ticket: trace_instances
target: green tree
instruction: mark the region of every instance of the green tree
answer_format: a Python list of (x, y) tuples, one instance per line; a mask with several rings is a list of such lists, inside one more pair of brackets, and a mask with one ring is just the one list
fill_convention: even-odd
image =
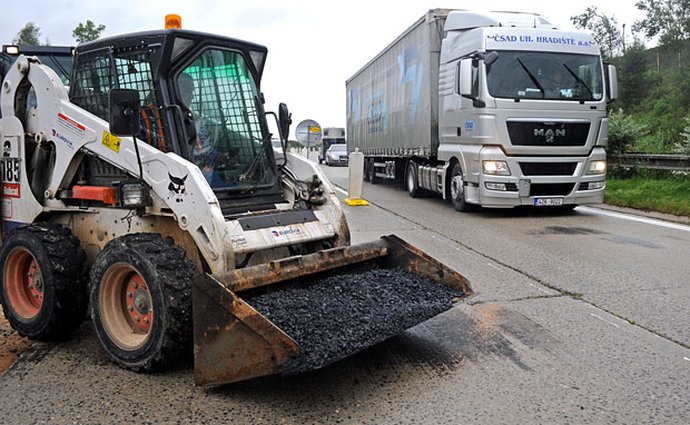
[(637, 8), (646, 13), (645, 18), (635, 22), (633, 29), (644, 33), (645, 37), (650, 38), (659, 36), (659, 43), (663, 45), (672, 45), (682, 40), (690, 37), (690, 0), (639, 0), (636, 4)]
[(81, 23), (74, 29), (72, 34), (77, 43), (81, 43), (98, 39), (103, 31), (106, 29), (105, 25), (99, 24), (97, 27), (94, 22), (88, 19), (85, 24)]
[(591, 32), (594, 39), (599, 45), (604, 56), (610, 58), (620, 55), (623, 51), (625, 46), (624, 35), (615, 17), (610, 17), (600, 12), (596, 6), (589, 6), (583, 14), (571, 16), (571, 22), (578, 28), (587, 30)]
[(620, 103), (619, 107), (631, 112), (638, 112), (649, 92), (651, 84), (647, 71), (648, 67), (646, 48), (640, 39), (636, 39), (631, 47), (627, 48), (623, 56), (618, 59), (616, 64), (619, 70)]
[(40, 28), (36, 24), (32, 22), (28, 22), (25, 26), (21, 28), (14, 39), (12, 40), (13, 44), (40, 45), (39, 37), (40, 33)]

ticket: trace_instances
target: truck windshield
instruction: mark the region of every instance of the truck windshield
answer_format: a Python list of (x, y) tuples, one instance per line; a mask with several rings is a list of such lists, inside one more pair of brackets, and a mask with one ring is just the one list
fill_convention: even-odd
[(177, 77), (178, 93), (183, 104), (192, 113), (197, 134), (193, 144), (191, 160), (197, 164), (213, 189), (251, 189), (262, 186), (272, 186), (276, 181), (276, 172), (272, 160), (273, 154), (267, 135), (263, 134), (258, 107), (258, 97), (256, 84), (242, 55), (237, 52), (212, 48), (204, 51), (187, 67)]
[(603, 86), (601, 62), (599, 56), (542, 52), (510, 51), (498, 51), (498, 59), (487, 67), (487, 80), (489, 92), (493, 97), (500, 98), (520, 99), (524, 98), (554, 100), (589, 101), (597, 101), (603, 99)]

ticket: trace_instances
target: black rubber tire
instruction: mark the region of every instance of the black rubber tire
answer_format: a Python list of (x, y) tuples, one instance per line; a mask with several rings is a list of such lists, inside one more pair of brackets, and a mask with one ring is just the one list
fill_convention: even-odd
[(365, 158), (364, 162), (363, 177), (363, 181), (368, 182), (370, 181), (369, 159)]
[[(68, 229), (56, 224), (39, 223), (21, 227), (11, 232), (6, 239), (0, 251), (0, 260), (2, 275), (1, 301), (5, 316), (13, 329), (23, 336), (37, 341), (51, 341), (63, 339), (83, 322), (87, 311), (87, 271), (85, 267), (86, 253), (81, 249), (79, 240)], [(21, 281), (21, 276), (27, 276), (26, 281)], [(41, 301), (33, 304), (32, 298)]]
[[(137, 371), (158, 371), (170, 368), (179, 361), (191, 359), (192, 349), (192, 282), (197, 272), (183, 249), (175, 244), (171, 238), (163, 239), (159, 234), (139, 234), (124, 235), (108, 243), (101, 252), (92, 268), (90, 282), (91, 315), (96, 333), (103, 348), (115, 362), (123, 367)], [(150, 328), (145, 332), (135, 331), (134, 327), (142, 325), (133, 323), (125, 305), (129, 295), (126, 281), (131, 281), (138, 276), (143, 282), (145, 291)]]
[(370, 180), (371, 184), (375, 185), (380, 183), (381, 182), (381, 178), (375, 175), (375, 159), (371, 158), (369, 162), (369, 166), (368, 167)]
[(418, 171), (417, 164), (413, 161), (409, 161), (406, 168), (405, 179), (405, 184), (408, 194), (413, 198), (417, 198), (421, 196), (423, 192), (423, 189), (419, 187), (418, 180)]
[[(456, 210), (460, 212), (468, 212), (474, 210), (475, 206), (466, 202), (464, 195), (464, 182), (462, 169), (459, 163), (455, 163), (451, 170), (449, 182), (449, 190), (451, 203)], [(458, 188), (453, 188), (455, 184)]]

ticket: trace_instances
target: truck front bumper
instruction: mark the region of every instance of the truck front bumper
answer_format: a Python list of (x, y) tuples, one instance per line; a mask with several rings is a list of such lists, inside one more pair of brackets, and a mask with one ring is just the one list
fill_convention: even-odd
[[(484, 149), (479, 163), (478, 182), (472, 187), (468, 187), (468, 201), (472, 202), (475, 196), (477, 203), (487, 207), (548, 206), (582, 205), (602, 203), (604, 199), (605, 183), (606, 177), (605, 172), (594, 174), (590, 172), (590, 164), (594, 161), (606, 161), (606, 154), (602, 148), (595, 148), (588, 157), (506, 157), (500, 149)], [(497, 175), (485, 174), (481, 168), (484, 160), (506, 162), (511, 175)]]

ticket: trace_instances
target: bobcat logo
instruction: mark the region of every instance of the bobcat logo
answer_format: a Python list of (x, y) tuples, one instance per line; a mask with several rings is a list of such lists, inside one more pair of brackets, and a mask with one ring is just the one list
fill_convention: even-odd
[(169, 193), (168, 198), (169, 200), (172, 196), (175, 200), (175, 202), (183, 202), (183, 196), (185, 193), (185, 182), (188, 176), (187, 174), (183, 177), (175, 177), (169, 173), (170, 182), (168, 186)]

